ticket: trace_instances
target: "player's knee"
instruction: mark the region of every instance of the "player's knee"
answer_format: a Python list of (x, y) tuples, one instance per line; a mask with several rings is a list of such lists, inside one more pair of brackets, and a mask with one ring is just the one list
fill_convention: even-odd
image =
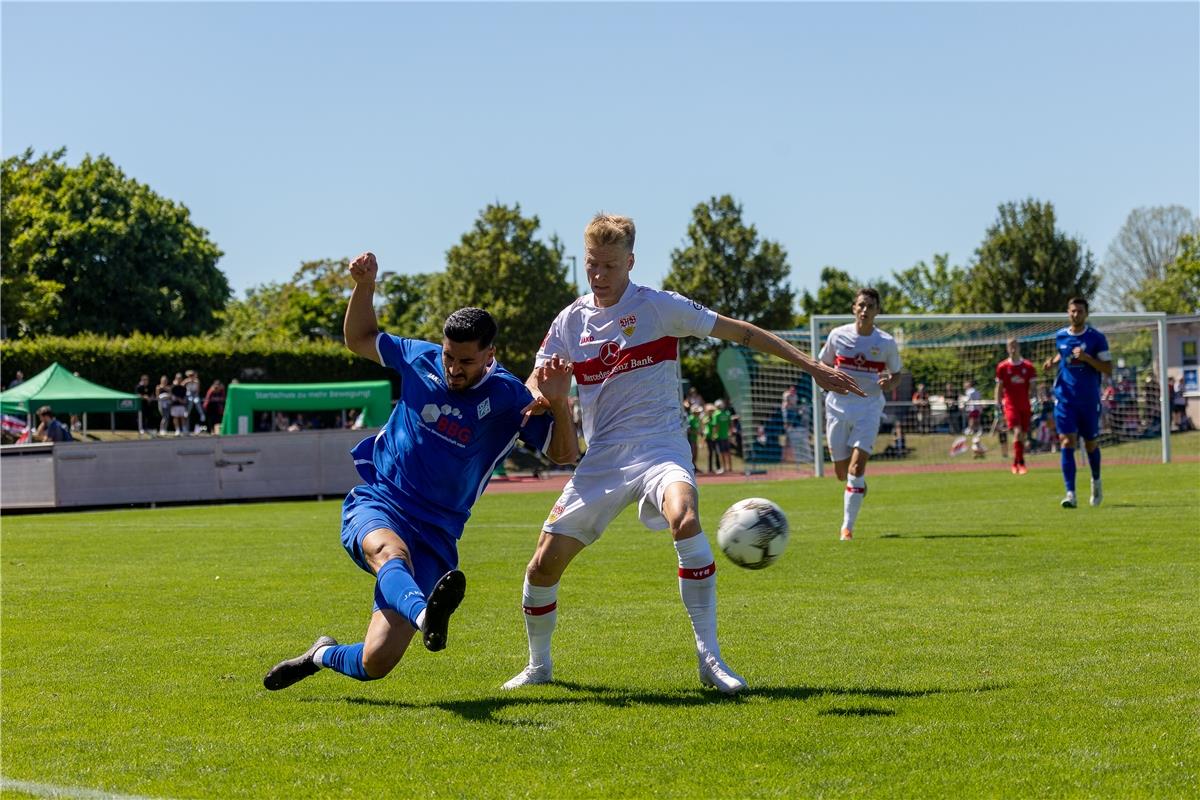
[(539, 548), (532, 557), (526, 569), (526, 577), (531, 584), (542, 586), (553, 585), (561, 575), (562, 571), (558, 564), (558, 560), (551, 557), (545, 549)]
[(694, 508), (688, 508), (668, 520), (669, 526), (673, 539), (677, 540), (689, 538), (700, 532), (699, 516)]

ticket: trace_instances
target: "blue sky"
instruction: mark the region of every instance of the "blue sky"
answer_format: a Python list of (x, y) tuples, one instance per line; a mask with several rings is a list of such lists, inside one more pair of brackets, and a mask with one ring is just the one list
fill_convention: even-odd
[(1176, 203), (1200, 212), (1200, 3), (656, 4), (2, 3), (2, 154), (67, 147), (71, 164), (87, 153), (108, 155), (130, 175), (187, 207), (225, 253), (220, 265), (238, 294), (252, 285), (289, 278), (301, 261), (374, 250), (386, 270), (411, 273), (441, 270), (445, 254), (489, 202), (518, 203), (579, 257), (582, 227), (596, 210), (632, 215), (639, 228), (635, 280), (658, 286), (697, 204), (726, 192), (742, 203), (746, 220), (787, 249), (794, 288), (815, 290), (824, 264), (873, 280), (946, 251), (954, 264), (968, 264), (1001, 203), (1031, 196), (1054, 203), (1062, 231), (1080, 237), (1100, 260), (1132, 208)]

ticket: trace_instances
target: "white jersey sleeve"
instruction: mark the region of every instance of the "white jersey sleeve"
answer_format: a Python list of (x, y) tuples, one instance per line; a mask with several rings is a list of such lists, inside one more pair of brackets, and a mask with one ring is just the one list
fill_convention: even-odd
[(664, 291), (659, 294), (655, 307), (660, 317), (664, 332), (675, 337), (693, 337), (704, 338), (710, 335), (717, 319), (717, 314), (700, 303), (689, 299), (675, 292)]
[(898, 373), (902, 370), (902, 363), (897, 344), (894, 338), (886, 340), (887, 344), (885, 358), (888, 372), (894, 375)]
[(575, 303), (563, 309), (555, 318), (541, 344), (535, 357), (535, 366), (540, 367), (547, 363), (552, 357), (556, 355), (565, 360), (571, 360), (564, 332), (568, 315)]

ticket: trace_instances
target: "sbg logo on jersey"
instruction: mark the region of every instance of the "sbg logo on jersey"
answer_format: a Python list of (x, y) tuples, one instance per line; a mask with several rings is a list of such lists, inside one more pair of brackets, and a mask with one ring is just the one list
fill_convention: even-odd
[(430, 403), (422, 408), (421, 417), (426, 423), (432, 426), (437, 433), (461, 445), (469, 444), (473, 435), (473, 430), (458, 420), (462, 418), (461, 410), (445, 404), (440, 406)]

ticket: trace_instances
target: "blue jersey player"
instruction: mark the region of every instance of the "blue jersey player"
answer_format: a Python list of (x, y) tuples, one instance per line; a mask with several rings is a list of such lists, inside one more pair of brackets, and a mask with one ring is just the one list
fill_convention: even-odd
[(1099, 506), (1102, 500), (1101, 477), (1101, 454), (1098, 438), (1099, 432), (1101, 376), (1112, 375), (1112, 366), (1108, 343), (1104, 335), (1086, 324), (1088, 313), (1087, 300), (1081, 297), (1073, 297), (1067, 302), (1070, 325), (1058, 331), (1055, 338), (1056, 355), (1046, 360), (1043, 368), (1048, 371), (1055, 364), (1060, 365), (1054, 383), (1055, 403), (1054, 418), (1060, 438), (1061, 465), (1066, 491), (1061, 504), (1063, 508), (1077, 508), (1075, 479), (1076, 475), (1075, 451), (1077, 437), (1083, 438), (1092, 475), (1090, 502), (1091, 506)]
[(302, 655), (280, 662), (263, 677), (267, 690), (284, 689), (324, 667), (362, 681), (382, 678), (394, 668), (419, 630), (426, 648), (434, 652), (446, 647), (448, 621), (465, 594), (465, 576), (458, 569), (457, 544), (472, 507), (498, 464), (519, 438), (545, 452), (558, 464), (578, 459), (577, 442), (567, 400), (572, 371), (570, 364), (557, 358), (536, 371), (534, 380), (541, 395), (536, 402), (527, 386), (494, 360), (496, 323), (488, 312), (475, 308), (458, 309), (446, 321), (441, 346), (380, 333), (372, 303), (378, 267), (374, 254), (365, 253), (352, 261), (349, 268), (355, 284), (344, 321), (345, 343), (354, 352), (396, 370), (402, 377), (400, 398), (384, 429), (353, 448), (354, 463), (365, 482), (351, 490), (343, 506), (341, 542), (356, 564), (375, 577), (374, 608), (363, 642), (345, 646), (323, 635)]

